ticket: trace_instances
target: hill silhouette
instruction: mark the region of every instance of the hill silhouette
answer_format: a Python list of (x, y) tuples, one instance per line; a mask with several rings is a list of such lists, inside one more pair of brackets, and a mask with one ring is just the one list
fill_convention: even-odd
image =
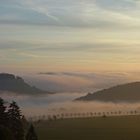
[(130, 83), (116, 86), (106, 89), (101, 90), (94, 93), (90, 93), (85, 96), (75, 99), (78, 101), (96, 101), (113, 102), (140, 102), (140, 82), (133, 82), (135, 83)]
[(21, 77), (13, 75), (13, 74), (4, 73), (0, 73), (0, 91), (6, 91), (18, 93), (31, 94), (46, 93), (52, 93), (50, 92), (44, 91), (40, 89), (35, 87), (36, 86), (31, 86), (24, 81), (25, 80), (21, 78)]

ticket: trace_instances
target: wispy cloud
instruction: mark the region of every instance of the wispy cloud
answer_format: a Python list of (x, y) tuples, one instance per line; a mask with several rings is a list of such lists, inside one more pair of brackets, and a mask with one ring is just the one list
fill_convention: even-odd
[[(20, 1), (14, 0), (14, 4), (9, 1), (5, 2), (2, 2), (1, 8), (2, 7), (1, 11), (3, 12), (3, 18), (1, 15), (0, 22), (1, 23), (6, 23), (24, 24), (42, 25), (55, 26), (61, 26), (76, 27), (109, 28), (113, 28), (115, 27), (119, 29), (122, 28), (135, 28), (139, 27), (140, 20), (138, 16), (140, 12), (139, 7), (140, 9), (140, 5), (138, 1), (130, 0), (117, 0), (119, 1), (112, 0), (108, 0), (104, 1), (104, 0), (93, 1), (89, 0), (85, 1), (77, 0), (60, 0), (59, 2), (56, 0), (51, 0), (53, 1), (47, 0), (22, 0)], [(12, 13), (12, 16), (17, 18), (10, 19), (5, 17), (9, 17)]]
[(28, 1), (29, 0), (26, 0), (22, 1), (22, 4), (26, 6), (26, 8), (28, 8), (40, 13), (45, 15), (49, 18), (50, 18), (55, 21), (59, 21), (59, 19), (51, 14), (48, 8), (49, 4), (48, 6), (46, 2), (45, 4), (45, 1), (40, 1), (34, 0), (36, 1), (32, 0)]

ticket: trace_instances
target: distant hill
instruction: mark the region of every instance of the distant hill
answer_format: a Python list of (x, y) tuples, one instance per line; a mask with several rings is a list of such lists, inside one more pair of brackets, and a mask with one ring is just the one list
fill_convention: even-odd
[(40, 89), (33, 86), (31, 86), (24, 81), (21, 77), (13, 75), (14, 74), (0, 73), (0, 91), (6, 91), (19, 93), (30, 94), (46, 93), (52, 93), (50, 92), (44, 91)]
[(140, 82), (133, 82), (135, 83), (131, 83), (120, 85), (106, 89), (104, 89), (100, 91), (98, 91), (94, 93), (90, 93), (85, 96), (81, 97), (75, 100), (82, 101), (96, 101), (113, 102), (140, 102)]

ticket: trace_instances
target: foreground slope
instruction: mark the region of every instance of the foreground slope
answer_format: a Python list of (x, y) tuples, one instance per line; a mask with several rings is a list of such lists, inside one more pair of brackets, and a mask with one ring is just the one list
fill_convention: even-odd
[(106, 89), (96, 92), (92, 94), (89, 94), (85, 96), (81, 97), (75, 100), (82, 101), (96, 101), (113, 102), (140, 102), (140, 82), (133, 82), (135, 83), (131, 83), (120, 85)]
[(71, 119), (59, 120), (47, 122), (40, 122), (35, 124), (36, 130), (37, 133), (40, 140), (139, 140), (140, 138), (140, 116), (122, 116), (118, 117), (109, 117), (105, 118), (101, 117), (77, 119)]
[(21, 93), (30, 94), (45, 93), (49, 93), (51, 92), (44, 91), (40, 89), (33, 86), (31, 86), (24, 81), (21, 77), (16, 76), (12, 74), (2, 73), (0, 73), (0, 91), (3, 91), (1, 92), (5, 91), (12, 92)]

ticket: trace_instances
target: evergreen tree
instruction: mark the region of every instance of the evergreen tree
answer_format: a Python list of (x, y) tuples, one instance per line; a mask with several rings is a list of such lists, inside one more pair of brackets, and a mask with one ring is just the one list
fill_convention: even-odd
[(23, 126), (24, 130), (28, 130), (27, 129), (29, 125), (29, 123), (24, 115), (22, 115), (21, 119)]
[(6, 110), (6, 106), (4, 105), (5, 103), (3, 99), (1, 97), (0, 99), (0, 125), (5, 126), (9, 125), (8, 124), (8, 116)]
[(26, 140), (38, 140), (37, 134), (36, 133), (34, 129), (34, 126), (31, 124), (26, 136)]
[(14, 140), (14, 138), (11, 132), (7, 127), (1, 126), (0, 127), (0, 140)]
[(9, 127), (12, 132), (14, 136), (14, 139), (17, 140), (23, 140), (24, 138), (24, 130), (22, 121), (21, 117), (22, 117), (20, 109), (16, 103), (16, 102), (13, 101), (9, 106), (8, 114), (9, 120)]

